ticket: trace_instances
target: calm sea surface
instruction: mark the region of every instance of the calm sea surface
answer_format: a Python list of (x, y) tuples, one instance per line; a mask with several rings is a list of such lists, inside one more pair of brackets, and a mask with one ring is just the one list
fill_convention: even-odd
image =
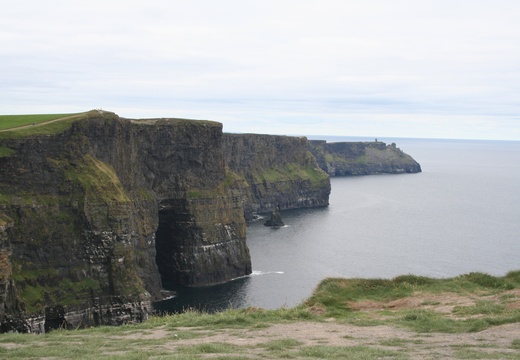
[[(231, 307), (253, 306), (267, 308), (297, 305), (307, 298), (320, 281), (327, 277), (346, 277), (391, 278), (405, 273), (435, 277), (450, 277), (474, 271), (485, 272), (494, 275), (503, 275), (509, 271), (520, 269), (520, 142), (412, 139), (379, 139), (388, 143), (393, 142), (421, 164), (423, 173), (417, 174), (331, 178), (332, 190), (329, 207), (324, 208), (284, 211), (281, 215), (287, 227), (276, 229), (266, 228), (261, 220), (249, 225), (247, 235), (253, 266), (254, 274), (222, 285), (197, 289), (176, 288), (178, 296), (155, 305), (159, 310), (176, 311), (191, 307), (213, 311)], [(328, 138), (329, 141), (366, 141), (374, 139), (348, 138)]]

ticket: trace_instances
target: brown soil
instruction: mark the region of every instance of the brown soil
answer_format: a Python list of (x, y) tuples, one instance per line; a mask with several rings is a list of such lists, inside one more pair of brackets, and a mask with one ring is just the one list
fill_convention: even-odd
[[(374, 348), (399, 351), (413, 359), (449, 359), (456, 358), (455, 352), (460, 348), (473, 349), (481, 354), (486, 353), (493, 359), (499, 359), (501, 355), (507, 354), (511, 358), (520, 357), (520, 351), (512, 347), (513, 341), (520, 339), (520, 323), (498, 326), (476, 333), (450, 334), (438, 333), (420, 334), (399, 328), (388, 326), (361, 327), (338, 323), (332, 319), (327, 322), (303, 322), (280, 324), (276, 324), (264, 329), (249, 329), (245, 330), (229, 329), (214, 331), (210, 331), (199, 328), (179, 328), (171, 332), (161, 328), (148, 331), (143, 334), (129, 334), (130, 338), (164, 339), (163, 348), (175, 355), (177, 347), (213, 343), (224, 343), (239, 346), (241, 351), (235, 355), (253, 359), (265, 358), (263, 344), (274, 340), (289, 339), (299, 341), (304, 346), (366, 346)], [(192, 339), (177, 339), (175, 331), (179, 332), (186, 331), (197, 332), (203, 336)], [(298, 358), (296, 346), (293, 358)], [(208, 359), (216, 355), (208, 354)]]

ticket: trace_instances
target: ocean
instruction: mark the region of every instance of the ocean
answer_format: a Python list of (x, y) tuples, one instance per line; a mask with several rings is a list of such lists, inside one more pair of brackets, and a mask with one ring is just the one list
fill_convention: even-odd
[[(442, 278), (478, 271), (501, 276), (510, 271), (520, 269), (520, 142), (502, 141), (378, 138), (387, 143), (394, 143), (420, 163), (423, 172), (418, 174), (383, 175), (331, 178), (332, 189), (329, 206), (324, 208), (289, 210), (281, 213), (286, 226), (279, 229), (264, 227), (262, 219), (251, 224), (247, 230), (247, 241), (251, 251), (253, 274), (221, 285), (201, 288), (173, 288), (178, 292), (176, 297), (156, 304), (157, 310), (174, 312), (189, 308), (211, 311), (252, 306), (270, 309), (295, 306), (309, 297), (320, 281), (328, 277), (391, 278), (400, 275), (411, 274)], [(335, 137), (316, 137), (330, 141), (374, 141), (370, 138)]]

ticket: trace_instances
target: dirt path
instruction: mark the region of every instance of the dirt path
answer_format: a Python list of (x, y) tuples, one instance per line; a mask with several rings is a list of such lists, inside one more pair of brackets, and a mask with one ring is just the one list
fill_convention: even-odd
[[(321, 322), (304, 321), (300, 322), (282, 322), (260, 328), (234, 329), (174, 328), (162, 327), (139, 333), (127, 334), (136, 338), (144, 337), (160, 340), (162, 348), (169, 354), (177, 354), (187, 348), (194, 348), (198, 346), (217, 346), (225, 344), (232, 349), (225, 355), (251, 359), (304, 358), (399, 359), (520, 359), (520, 322), (497, 326), (478, 332), (452, 334), (435, 332), (421, 333), (394, 325), (360, 326), (343, 323), (339, 320), (329, 318)], [(411, 296), (392, 301), (360, 301), (348, 304), (350, 308), (374, 319), (397, 316), (394, 312), (409, 309), (417, 309), (428, 310), (459, 321), (483, 315), (457, 315), (455, 308), (473, 307), (479, 302), (499, 303), (507, 299), (503, 306), (510, 309), (520, 308), (520, 289), (513, 289), (494, 294), (470, 294), (464, 295), (449, 293), (436, 294), (417, 292)], [(310, 310), (326, 316), (324, 309), (310, 307)], [(215, 357), (215, 354), (198, 354), (203, 358)]]
[[(160, 346), (170, 354), (176, 354), (179, 348), (201, 345), (228, 344), (237, 349), (237, 353), (227, 353), (226, 356), (237, 356), (254, 359), (263, 358), (277, 358), (276, 354), (270, 353), (268, 349), (273, 342), (285, 341), (294, 345), (285, 350), (285, 357), (300, 359), (299, 350), (305, 347), (366, 347), (376, 350), (388, 350), (402, 354), (402, 358), (419, 359), (437, 359), (472, 358), (471, 353), (479, 358), (508, 359), (520, 359), (520, 352), (514, 345), (520, 338), (520, 323), (498, 326), (476, 333), (449, 334), (439, 333), (420, 334), (400, 328), (384, 326), (361, 327), (339, 323), (333, 320), (326, 322), (302, 322), (273, 325), (263, 329), (241, 329), (207, 330), (200, 328), (179, 328), (168, 330), (163, 327), (140, 333), (129, 334), (127, 338), (164, 340)], [(183, 339), (183, 332), (196, 333), (189, 339)], [(208, 359), (216, 354), (207, 354)], [(465, 355), (457, 354), (463, 350)]]

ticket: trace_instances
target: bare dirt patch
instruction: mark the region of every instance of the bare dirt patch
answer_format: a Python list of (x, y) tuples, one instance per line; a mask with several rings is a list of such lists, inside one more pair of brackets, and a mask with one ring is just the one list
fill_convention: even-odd
[(142, 332), (134, 332), (124, 335), (115, 336), (111, 336), (112, 339), (120, 339), (139, 340), (137, 339), (154, 340), (161, 339), (171, 334), (163, 327), (157, 327), (159, 328), (144, 331)]
[[(205, 344), (230, 344), (238, 347), (242, 350), (235, 355), (246, 356), (250, 358), (265, 358), (263, 345), (276, 340), (283, 340), (292, 339), (301, 343), (300, 348), (306, 346), (325, 346), (346, 347), (363, 346), (381, 349), (401, 351), (412, 359), (449, 359), (456, 358), (456, 351), (461, 348), (474, 349), (480, 352), (485, 351), (490, 354), (510, 354), (512, 359), (520, 353), (512, 347), (513, 341), (520, 339), (520, 323), (499, 326), (476, 333), (450, 334), (436, 333), (420, 334), (407, 330), (391, 326), (380, 326), (362, 327), (328, 321), (330, 322), (304, 322), (276, 324), (264, 329), (226, 329), (210, 333), (200, 338), (172, 340), (164, 344), (164, 348), (174, 353), (178, 347)], [(166, 336), (163, 330), (156, 330), (156, 336), (161, 337)], [(194, 329), (190, 330), (205, 332), (205, 329)], [(297, 347), (294, 351), (294, 358), (297, 358)]]
[[(445, 333), (420, 333), (393, 325), (361, 326), (343, 323), (333, 318), (329, 318), (322, 322), (312, 322), (278, 323), (262, 329), (226, 329), (210, 332), (203, 329), (190, 330), (204, 332), (203, 336), (171, 342), (167, 348), (172, 351), (181, 346), (192, 346), (203, 343), (229, 344), (242, 350), (237, 355), (253, 358), (272, 358), (273, 354), (265, 354), (267, 344), (276, 341), (294, 341), (301, 345), (296, 348), (289, 349), (292, 358), (298, 358), (298, 348), (322, 346), (339, 347), (365, 347), (373, 349), (396, 351), (406, 357), (413, 359), (437, 359), (470, 358), (474, 356), (481, 358), (520, 358), (518, 347), (520, 340), (520, 323), (497, 326), (478, 332), (449, 334)], [(469, 315), (465, 314), (459, 315), (457, 309), (474, 307), (481, 301), (504, 304), (508, 307), (518, 307), (520, 300), (520, 290), (516, 289), (491, 295), (476, 293), (463, 295), (452, 293), (437, 294), (417, 292), (411, 296), (391, 301), (374, 301), (366, 300), (346, 303), (351, 310), (368, 313), (373, 318), (385, 318), (385, 314), (413, 309), (422, 309), (437, 312), (447, 317), (462, 321), (467, 318), (480, 316), (479, 314)], [(322, 306), (316, 305), (308, 309), (311, 313), (321, 316), (326, 316), (326, 309)]]

